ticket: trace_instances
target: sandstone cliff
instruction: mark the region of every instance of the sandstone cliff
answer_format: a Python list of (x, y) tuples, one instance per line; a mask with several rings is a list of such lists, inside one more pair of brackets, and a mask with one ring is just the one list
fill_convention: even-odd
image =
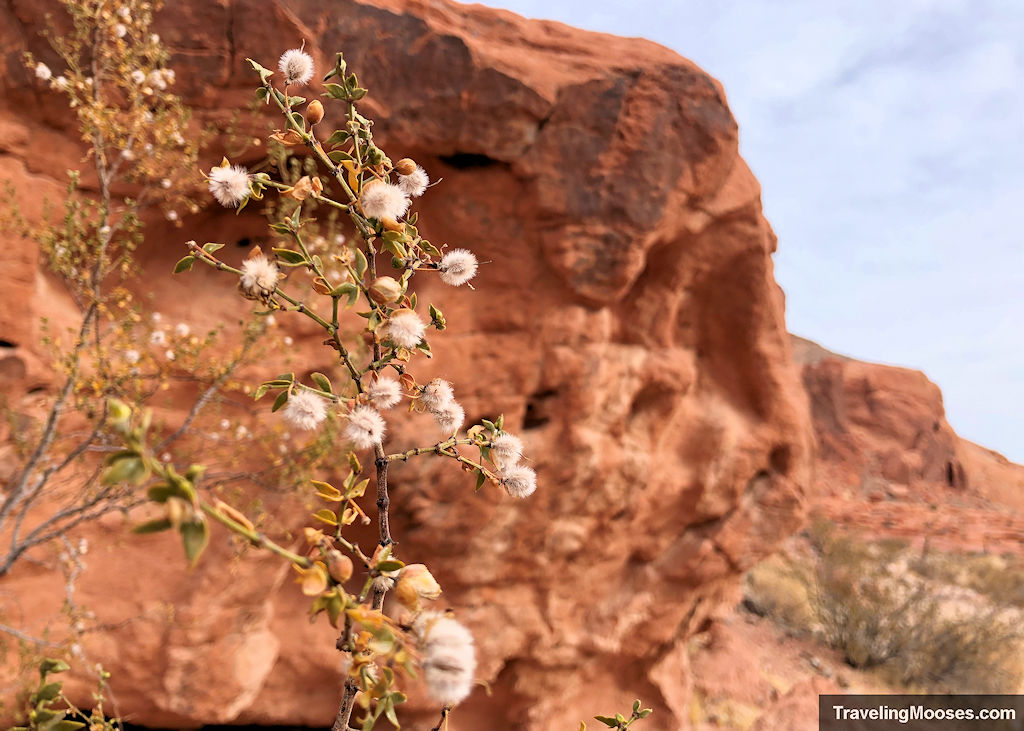
[[(437, 344), (433, 369), (455, 383), (471, 419), (503, 412), (534, 458), (542, 486), (530, 501), (514, 504), (486, 491), (476, 496), (461, 477), (430, 461), (395, 472), (393, 520), (402, 555), (428, 561), (479, 644), (480, 679), (491, 684), (492, 698), (481, 689), (454, 718), (453, 729), (572, 728), (578, 719), (643, 697), (657, 709), (650, 730), (683, 726), (690, 679), (685, 641), (711, 614), (733, 601), (738, 576), (800, 525), (811, 466), (811, 429), (806, 400), (792, 357), (771, 257), (777, 242), (761, 212), (758, 183), (737, 153), (737, 129), (719, 84), (691, 63), (652, 43), (593, 34), (486, 9), (436, 1), (182, 0), (164, 10), (158, 30), (171, 46), (180, 87), (204, 127), (219, 128), (252, 97), (245, 56), (271, 59), (303, 40), (322, 63), (340, 48), (371, 93), (366, 104), (385, 150), (414, 157), (442, 182), (423, 202), (424, 228), (431, 240), (472, 247), (485, 262), (476, 292), (444, 291), (427, 283), (420, 292), (444, 309), (453, 327)], [(216, 547), (195, 572), (186, 573), (171, 540), (127, 536), (121, 524), (92, 531), (94, 547), (79, 595), (106, 628), (91, 637), (87, 650), (112, 670), (120, 710), (134, 723), (169, 726), (229, 723), (324, 725), (337, 707), (338, 658), (329, 626), (307, 624), (303, 599), (273, 561)], [(79, 153), (57, 101), (39, 91), (18, 64), (24, 47), (51, 61), (37, 32), (54, 2), (7, 0), (0, 4), (0, 38), (5, 46), (0, 103), (2, 172), (34, 206), (45, 195), (58, 195), (64, 168), (78, 165)], [(167, 274), (185, 239), (215, 240), (238, 227), (232, 213), (209, 208), (174, 227), (153, 220), (143, 252), (145, 283), (164, 313), (202, 325), (235, 321), (245, 311), (228, 286), (210, 272), (195, 271), (186, 285)], [(7, 241), (8, 265), (1, 274), (0, 338), (15, 345), (11, 369), (42, 374), (32, 385), (19, 376), (3, 387), (18, 396), (47, 380), (34, 343), (38, 316), (68, 311), (22, 242)], [(27, 567), (2, 581), (30, 623), (45, 619), (44, 588), (53, 579)], [(330, 370), (329, 358), (298, 324), (290, 324), (310, 370)], [(259, 216), (242, 216), (243, 232), (262, 232)], [(396, 427), (392, 443), (406, 444), (409, 435)], [(424, 720), (437, 712), (414, 698)]]
[(920, 371), (865, 362), (832, 353), (811, 342), (794, 336), (794, 352), (810, 402), (817, 445), (814, 488), (809, 510), (862, 534), (926, 541), (954, 550), (1005, 552), (1019, 552), (1024, 534), (1024, 466), (1012, 463), (1003, 456), (959, 437), (947, 421), (940, 389)]

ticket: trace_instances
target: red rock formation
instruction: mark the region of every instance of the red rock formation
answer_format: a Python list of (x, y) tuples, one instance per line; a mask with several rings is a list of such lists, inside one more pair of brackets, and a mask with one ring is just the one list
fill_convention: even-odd
[[(322, 65), (340, 48), (371, 93), (366, 106), (386, 151), (416, 158), (442, 183), (423, 199), (422, 228), (432, 241), (472, 247), (485, 263), (474, 293), (422, 282), (419, 294), (443, 308), (452, 326), (436, 343), (431, 369), (453, 381), (471, 419), (504, 412), (507, 426), (524, 437), (542, 486), (531, 500), (516, 503), (485, 491), (477, 496), (461, 476), (429, 460), (394, 471), (393, 526), (402, 556), (431, 563), (452, 605), (478, 638), (481, 678), (492, 685), (494, 698), (480, 691), (454, 716), (453, 729), (571, 729), (580, 718), (643, 698), (658, 710), (646, 724), (651, 731), (681, 727), (690, 684), (686, 639), (735, 589), (737, 576), (799, 526), (810, 468), (811, 434), (805, 396), (792, 360), (771, 259), (776, 240), (761, 213), (758, 184), (737, 152), (737, 128), (718, 83), (688, 61), (652, 43), (593, 34), (479, 7), (415, 0), (181, 2), (165, 10), (158, 29), (171, 45), (180, 85), (203, 125), (217, 127), (248, 102), (254, 85), (244, 57), (272, 60), (304, 38)], [(251, 554), (233, 559), (220, 538), (195, 572), (186, 573), (171, 540), (131, 536), (105, 525), (80, 596), (106, 622), (137, 618), (95, 636), (87, 648), (111, 668), (121, 710), (135, 723), (183, 726), (206, 723), (325, 724), (336, 710), (339, 659), (327, 624), (308, 625), (303, 600), (274, 561)], [(66, 142), (65, 114), (20, 71), (16, 52), (27, 44), (50, 62), (37, 33), (49, 3), (9, 0), (0, 6), (0, 38), (8, 49), (0, 107), (3, 176), (40, 192), (78, 159)], [(181, 230), (154, 221), (143, 252), (146, 289), (154, 292), (164, 312), (202, 325), (235, 318), (245, 309), (223, 278), (198, 270), (185, 285), (167, 274), (186, 237), (210, 241), (236, 230), (261, 231), (260, 219), (212, 209), (184, 220)], [(23, 243), (5, 241), (22, 263), (1, 296), (0, 337), (10, 330), (23, 350), (34, 350), (9, 305), (23, 302), (33, 318), (47, 310), (45, 283)], [(2, 581), (39, 612), (41, 579), (25, 571)], [(331, 359), (294, 325), (308, 368), (327, 371)], [(413, 433), (395, 423), (391, 444), (407, 445)], [(301, 510), (288, 513), (290, 530), (305, 521)], [(436, 712), (416, 698), (412, 707), (432, 719)]]
[(794, 352), (809, 396), (817, 442), (816, 487), (811, 507), (829, 518), (868, 535), (888, 535), (917, 540), (929, 539), (956, 550), (1019, 551), (1024, 534), (1024, 466), (1013, 464), (1003, 456), (959, 438), (946, 419), (940, 389), (919, 371), (858, 361), (829, 352), (814, 343), (794, 336)]

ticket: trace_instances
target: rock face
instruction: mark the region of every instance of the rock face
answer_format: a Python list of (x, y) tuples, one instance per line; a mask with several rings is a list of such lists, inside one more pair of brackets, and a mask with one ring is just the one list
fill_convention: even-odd
[[(512, 14), (438, 1), (180, 1), (163, 13), (158, 30), (170, 44), (180, 87), (204, 126), (216, 128), (247, 103), (254, 87), (246, 56), (270, 62), (303, 39), (323, 67), (340, 49), (371, 93), (365, 105), (381, 144), (393, 156), (412, 156), (443, 182), (422, 199), (422, 230), (432, 241), (473, 248), (484, 265), (473, 293), (423, 282), (419, 298), (441, 305), (451, 324), (419, 378), (439, 374), (453, 381), (470, 420), (505, 413), (507, 428), (523, 436), (542, 485), (531, 499), (519, 503), (473, 487), (450, 466), (426, 460), (394, 470), (392, 519), (401, 557), (429, 562), (445, 589), (445, 599), (477, 636), (480, 679), (492, 685), (493, 697), (479, 691), (453, 716), (453, 729), (556, 729), (642, 697), (658, 711), (646, 724), (650, 730), (683, 728), (690, 684), (686, 638), (733, 596), (738, 576), (800, 525), (811, 466), (811, 429), (807, 403), (791, 354), (771, 258), (777, 241), (761, 212), (758, 183), (737, 153), (737, 129), (719, 84), (691, 63), (652, 43), (581, 32), (559, 24), (526, 21)], [(339, 668), (330, 627), (306, 623), (306, 603), (277, 562), (249, 553), (236, 559), (219, 539), (194, 573), (185, 573), (175, 545), (161, 537), (128, 537), (118, 526), (104, 526), (79, 597), (111, 627), (92, 637), (87, 648), (112, 671), (120, 709), (133, 723), (174, 727), (224, 722), (324, 726), (337, 708)], [(28, 44), (44, 61), (52, 60), (35, 32), (54, 3), (7, 0), (0, 7), (0, 37), (8, 50), (0, 115), (3, 174), (21, 185), (57, 190), (62, 168), (78, 164), (74, 145), (41, 143), (66, 138), (65, 115), (19, 70), (18, 51)], [(180, 230), (154, 221), (143, 251), (145, 286), (171, 316), (204, 325), (245, 313), (230, 284), (206, 271), (192, 272), (188, 288), (167, 274), (185, 239), (215, 240), (226, 231), (261, 230), (260, 218), (210, 209), (185, 219)], [(23, 243), (15, 247), (17, 267), (5, 269), (0, 332), (30, 359), (34, 350), (23, 310), (14, 320), (12, 302), (24, 303), (34, 317), (47, 310), (46, 282)], [(330, 356), (297, 328), (298, 347), (308, 370), (331, 370)], [(30, 607), (42, 580), (28, 571), (1, 580)], [(414, 696), (411, 725), (436, 718), (436, 710)], [(414, 445), (411, 430), (395, 423), (390, 447)], [(289, 529), (301, 529), (306, 513), (299, 508)]]
[(1012, 463), (1003, 456), (960, 438), (946, 420), (941, 391), (921, 371), (859, 361), (833, 353), (794, 335), (794, 351), (810, 401), (818, 450), (811, 510), (864, 534), (930, 541), (954, 550), (1019, 551), (1024, 534), (1024, 466)]

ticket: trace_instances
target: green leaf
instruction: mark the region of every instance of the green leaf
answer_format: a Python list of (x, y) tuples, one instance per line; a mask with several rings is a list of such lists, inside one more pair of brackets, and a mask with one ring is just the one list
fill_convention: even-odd
[(304, 255), (300, 252), (284, 248), (273, 248), (273, 252), (283, 261), (290, 264), (303, 264), (308, 263)]
[(50, 701), (56, 698), (60, 693), (63, 685), (59, 682), (52, 682), (41, 686), (33, 695), (33, 703), (38, 703), (42, 701)]
[(275, 377), (274, 381), (278, 381), (290, 384), (290, 383), (294, 382), (295, 377), (293, 372), (281, 374)]
[(149, 466), (138, 456), (129, 456), (120, 459), (104, 471), (101, 482), (105, 485), (112, 485), (126, 482), (136, 484), (144, 480), (149, 474)]
[(365, 97), (368, 92), (366, 88), (356, 87), (351, 90), (350, 95), (352, 101), (356, 101), (360, 100)]
[(174, 486), (164, 483), (150, 487), (147, 492), (147, 496), (151, 501), (159, 503), (165, 503), (171, 496), (180, 496), (180, 492)]
[(368, 262), (366, 256), (360, 249), (356, 249), (355, 254), (355, 262), (354, 269), (358, 277), (361, 279), (368, 268)]
[(269, 104), (269, 93), (266, 87), (260, 87), (256, 89), (256, 97), (258, 101), (264, 101)]
[(246, 59), (254, 69), (260, 75), (261, 82), (266, 83), (267, 79), (274, 74), (252, 59)]
[(259, 400), (266, 394), (270, 387), (269, 384), (264, 383), (258, 387), (253, 396), (253, 400)]
[(138, 535), (152, 534), (166, 530), (172, 527), (171, 521), (166, 518), (161, 518), (142, 523), (132, 527), (131, 532)]
[(294, 107), (302, 105), (306, 102), (306, 98), (301, 96), (289, 96), (289, 103)]
[(224, 247), (224, 244), (211, 242), (203, 245), (202, 250), (208, 253), (213, 253), (219, 250)]
[(602, 716), (595, 716), (594, 719), (604, 724), (610, 728), (614, 728), (618, 726), (618, 721), (613, 718)]
[(330, 296), (339, 296), (347, 295), (354, 292), (358, 295), (358, 287), (354, 282), (346, 281), (330, 292)]
[(190, 567), (194, 567), (199, 557), (208, 544), (209, 538), (209, 532), (207, 524), (204, 520), (203, 522), (191, 522), (183, 523), (180, 527), (186, 557), (189, 563)]
[(383, 572), (397, 571), (404, 567), (404, 562), (396, 559), (387, 559), (379, 562), (376, 567), (378, 571)]
[(331, 382), (327, 376), (318, 372), (313, 372), (310, 377), (320, 388), (320, 389), (329, 393), (333, 393), (333, 390)]
[(68, 720), (62, 720), (57, 723), (49, 727), (46, 731), (76, 731), (86, 726), (86, 723)]
[(335, 99), (347, 99), (347, 91), (340, 85), (332, 83), (326, 83), (324, 86), (327, 95)]
[(639, 710), (641, 705), (641, 701), (638, 699), (636, 699), (633, 704), (632, 707), (632, 714), (636, 714)]
[(270, 224), (270, 228), (274, 231), (278, 233), (284, 234), (288, 234), (292, 231), (289, 225), (290, 224), (277, 222)]
[(341, 163), (347, 161), (354, 161), (354, 157), (345, 151), (339, 150), (332, 150), (327, 155), (329, 159), (336, 163)]
[(400, 240), (393, 239), (389, 240), (385, 234), (384, 240), (382, 245), (382, 249), (391, 253), (396, 257), (405, 258), (408, 252)]
[(288, 399), (289, 395), (288, 390), (284, 390), (279, 394), (274, 403), (272, 407), (272, 412), (276, 412), (285, 405)]
[(40, 662), (39, 669), (40, 677), (45, 678), (48, 674), (55, 673), (59, 673), (64, 672), (70, 669), (70, 666), (61, 659), (45, 658)]
[(176, 264), (173, 271), (174, 274), (182, 273), (190, 270), (195, 260), (195, 255), (187, 255), (179, 260)]
[(476, 471), (477, 475), (476, 484), (474, 490), (478, 492), (483, 485), (486, 480), (484, 472), (478, 468)]
[(385, 716), (389, 722), (397, 728), (400, 728), (399, 722), (392, 702), (389, 695), (387, 698), (387, 705), (385, 709)]
[(345, 130), (335, 130), (332, 134), (323, 144), (326, 146), (334, 146), (339, 144), (343, 144), (350, 138), (350, 134)]

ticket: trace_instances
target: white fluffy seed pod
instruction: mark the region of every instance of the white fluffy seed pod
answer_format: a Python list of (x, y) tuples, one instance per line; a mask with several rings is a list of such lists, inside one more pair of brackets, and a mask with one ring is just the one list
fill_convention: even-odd
[(469, 251), (465, 249), (455, 249), (445, 254), (439, 263), (438, 268), (442, 281), (452, 286), (459, 286), (468, 282), (475, 276), (478, 268), (478, 262), (475, 256)]
[(411, 197), (419, 197), (424, 193), (429, 183), (429, 177), (423, 168), (417, 165), (413, 171), (406, 175), (398, 174), (398, 186), (403, 193)]
[(454, 397), (453, 388), (449, 382), (439, 378), (433, 379), (424, 386), (420, 397), (420, 401), (424, 408), (432, 413), (442, 410), (453, 401)]
[(384, 410), (389, 409), (397, 405), (401, 399), (401, 387), (398, 381), (392, 378), (381, 378), (371, 385), (367, 392), (369, 399), (376, 408)]
[(395, 185), (378, 180), (373, 180), (363, 186), (359, 199), (360, 205), (364, 214), (369, 218), (386, 219), (397, 221), (408, 211), (410, 200), (400, 187)]
[(447, 706), (457, 705), (471, 694), (476, 664), (474, 643), (472, 635), (467, 628), (457, 621), (438, 612), (423, 612), (415, 623), (413, 630), (421, 655), (421, 664), (428, 693), (437, 702)]
[(435, 420), (443, 433), (449, 436), (455, 434), (465, 421), (465, 410), (456, 402), (451, 399), (444, 408), (432, 412)]
[(289, 423), (297, 428), (305, 430), (313, 430), (326, 418), (327, 404), (323, 398), (309, 391), (299, 390), (290, 396), (282, 412), (283, 416)]
[(208, 183), (209, 190), (218, 203), (226, 207), (237, 208), (250, 194), (249, 182), (250, 178), (248, 171), (240, 166), (225, 166), (213, 167), (210, 173)]
[(357, 449), (365, 449), (381, 443), (386, 429), (386, 423), (379, 413), (370, 406), (356, 406), (348, 413), (348, 423), (344, 431), (345, 438), (352, 442)]
[(395, 312), (390, 318), (384, 328), (383, 332), (386, 338), (396, 345), (408, 349), (415, 348), (423, 339), (426, 329), (426, 325), (413, 310), (403, 309)]
[(292, 49), (287, 51), (280, 57), (278, 67), (284, 75), (287, 84), (306, 84), (312, 79), (314, 72), (314, 62), (312, 57), (300, 49)]
[(521, 464), (517, 464), (502, 470), (499, 476), (499, 482), (501, 486), (510, 496), (518, 498), (527, 498), (536, 491), (536, 474), (533, 469)]
[(248, 258), (242, 262), (239, 288), (243, 295), (250, 299), (265, 300), (271, 296), (276, 289), (279, 278), (279, 270), (276, 262), (267, 259), (265, 255), (259, 254)]
[(507, 432), (502, 432), (491, 441), (491, 457), (493, 462), (500, 468), (506, 468), (517, 464), (521, 460), (523, 449), (523, 442), (516, 436)]

